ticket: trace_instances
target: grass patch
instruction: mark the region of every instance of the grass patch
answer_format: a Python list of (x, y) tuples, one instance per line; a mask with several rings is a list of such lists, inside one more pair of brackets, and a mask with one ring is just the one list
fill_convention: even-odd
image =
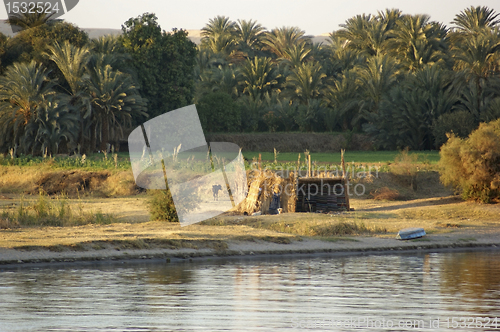
[(55, 169), (71, 170), (80, 169), (89, 171), (110, 170), (118, 169), (121, 170), (130, 169), (131, 165), (130, 164), (129, 155), (126, 151), (120, 153), (108, 154), (106, 155), (98, 153), (88, 155), (76, 156), (59, 156), (42, 158), (44, 157), (34, 157), (30, 155), (22, 155), (16, 158), (6, 157), (0, 153), (0, 166), (23, 166), (21, 167), (31, 166)]
[(37, 226), (41, 227), (52, 226), (56, 227), (84, 225), (89, 224), (110, 224), (116, 221), (112, 215), (104, 214), (100, 211), (84, 211), (81, 202), (76, 209), (67, 203), (66, 197), (61, 196), (51, 199), (42, 192), (40, 192), (36, 200), (32, 201), (27, 201), (23, 195), (17, 207), (10, 207), (3, 206), (0, 215), (0, 226), (4, 226), (3, 228), (7, 228), (6, 226), (10, 226), (9, 228), (24, 226), (29, 227)]
[(335, 236), (356, 235), (371, 234), (378, 233), (378, 234), (387, 232), (386, 228), (378, 227), (367, 227), (364, 223), (352, 222), (344, 221), (327, 225), (323, 225), (315, 227), (314, 231), (316, 236)]
[[(349, 163), (392, 163), (400, 152), (398, 151), (345, 151), (345, 161)], [(436, 164), (440, 161), (439, 151), (425, 151), (423, 152), (409, 152), (410, 155), (416, 155), (416, 162)], [(338, 153), (310, 153), (312, 161), (315, 161), (325, 163), (334, 163), (339, 164), (341, 160), (340, 150)], [(258, 157), (260, 153), (263, 161), (274, 161), (274, 152), (243, 151), (244, 157), (250, 160)], [(280, 152), (278, 156), (278, 162), (283, 161), (297, 161), (299, 152)], [(300, 159), (304, 160), (304, 153), (302, 152), (302, 158)]]
[(328, 237), (352, 235), (383, 234), (387, 232), (386, 228), (375, 225), (368, 225), (361, 221), (356, 215), (354, 220), (350, 220), (353, 216), (343, 215), (333, 217), (329, 215), (306, 213), (296, 214), (289, 214), (281, 215), (279, 221), (276, 216), (247, 217), (239, 222), (239, 224), (254, 228), (274, 231), (274, 232), (291, 234), (298, 236), (321, 237)]

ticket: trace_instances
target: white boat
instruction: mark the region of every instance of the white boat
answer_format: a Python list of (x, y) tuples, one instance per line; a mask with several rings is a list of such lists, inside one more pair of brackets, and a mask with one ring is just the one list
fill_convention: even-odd
[(408, 228), (399, 231), (396, 237), (396, 239), (405, 240), (419, 238), (425, 236), (426, 234), (423, 228)]

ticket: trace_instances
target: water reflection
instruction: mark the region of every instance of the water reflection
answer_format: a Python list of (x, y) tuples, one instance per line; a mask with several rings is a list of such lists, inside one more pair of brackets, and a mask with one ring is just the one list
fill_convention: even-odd
[(482, 253), (463, 253), (452, 256), (454, 257), (443, 256), (436, 262), (440, 267), (441, 292), (446, 295), (452, 297), (458, 302), (467, 304), (473, 308), (473, 311), (480, 315), (491, 315), (498, 314), (498, 307), (490, 306), (500, 301), (500, 259), (492, 259), (497, 256), (485, 255)]
[[(20, 269), (0, 272), (0, 331), (100, 331), (119, 330), (136, 331), (176, 330), (247, 331), (293, 329), (299, 327), (298, 322), (328, 322), (349, 319), (419, 320), (427, 324), (430, 318), (458, 316), (500, 316), (500, 254), (496, 252), (438, 253), (437, 254), (349, 257), (333, 258), (273, 259), (254, 261), (221, 261), (211, 263), (119, 265), (69, 268)], [(349, 331), (353, 328), (322, 326), (318, 330)], [(449, 330), (441, 324), (442, 331)]]

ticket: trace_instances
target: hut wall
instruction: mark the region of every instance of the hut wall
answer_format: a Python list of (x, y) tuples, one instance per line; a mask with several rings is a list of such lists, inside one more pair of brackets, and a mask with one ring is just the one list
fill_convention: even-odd
[(297, 181), (296, 206), (295, 212), (330, 212), (342, 210), (349, 210), (349, 203), (346, 196), (345, 180), (342, 178), (299, 178)]

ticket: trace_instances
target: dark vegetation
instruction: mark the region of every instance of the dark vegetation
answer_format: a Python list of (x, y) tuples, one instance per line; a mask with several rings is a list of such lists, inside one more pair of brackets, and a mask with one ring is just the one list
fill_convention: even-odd
[(118, 150), (118, 141), (124, 137), (124, 133), (148, 118), (191, 103), (193, 92), (193, 69), (195, 60), (196, 48), (184, 31), (163, 32), (152, 14), (145, 14), (137, 18), (128, 20), (123, 27), (123, 35), (119, 37), (108, 36), (90, 40), (86, 33), (71, 24), (59, 21), (39, 22), (48, 19), (42, 16), (33, 21), (28, 14), (23, 16), (27, 23), (20, 24), (25, 28), (12, 38), (0, 37), (0, 153), (10, 153), (15, 156), (24, 155), (48, 156), (64, 153), (90, 154), (99, 151), (109, 151), (109, 144), (113, 145), (113, 152)]
[(285, 27), (268, 30), (255, 21), (231, 20), (221, 15), (211, 19), (202, 30), (202, 44), (196, 48), (184, 30), (162, 31), (154, 14), (145, 14), (124, 23), (122, 36), (91, 39), (79, 28), (63, 21), (52, 21), (45, 16), (20, 15), (14, 23), (22, 29), (14, 38), (0, 35), (0, 153), (51, 155), (70, 152), (87, 153), (108, 149), (108, 143), (118, 149), (118, 141), (126, 137), (127, 131), (151, 117), (196, 102), (205, 132), (327, 132), (362, 133), (368, 135), (372, 148), (393, 150), (408, 147), (412, 150), (437, 149), (446, 141), (446, 133), (454, 132), (456, 136), (464, 138), (481, 123), (500, 117), (500, 47), (499, 14), (486, 7), (470, 7), (457, 14), (450, 26), (432, 20), (426, 15), (407, 15), (396, 9), (382, 11), (375, 15), (358, 15), (348, 19), (339, 29), (331, 33), (327, 43), (317, 44), (298, 27)]
[[(231, 21), (228, 17), (218, 16), (210, 20), (202, 30), (202, 41), (197, 58), (195, 103), (209, 99), (214, 104), (218, 101), (221, 110), (229, 95), (239, 106), (241, 121), (240, 126), (234, 126), (235, 117), (230, 106), (226, 117), (218, 112), (211, 117), (201, 116), (206, 131), (285, 132), (296, 131), (362, 133), (368, 134), (374, 148), (394, 150), (408, 147), (412, 150), (438, 149), (446, 140), (446, 133), (453, 131), (457, 136), (465, 137), (482, 122), (487, 122), (500, 117), (500, 38), (498, 14), (486, 7), (470, 7), (459, 13), (449, 26), (432, 20), (426, 15), (407, 15), (396, 9), (387, 10), (374, 15), (363, 14), (347, 19), (341, 28), (331, 33), (327, 43), (317, 44), (298, 27), (285, 27), (268, 30), (256, 22), (243, 20)], [(217, 118), (218, 126), (213, 125), (213, 117)]]

